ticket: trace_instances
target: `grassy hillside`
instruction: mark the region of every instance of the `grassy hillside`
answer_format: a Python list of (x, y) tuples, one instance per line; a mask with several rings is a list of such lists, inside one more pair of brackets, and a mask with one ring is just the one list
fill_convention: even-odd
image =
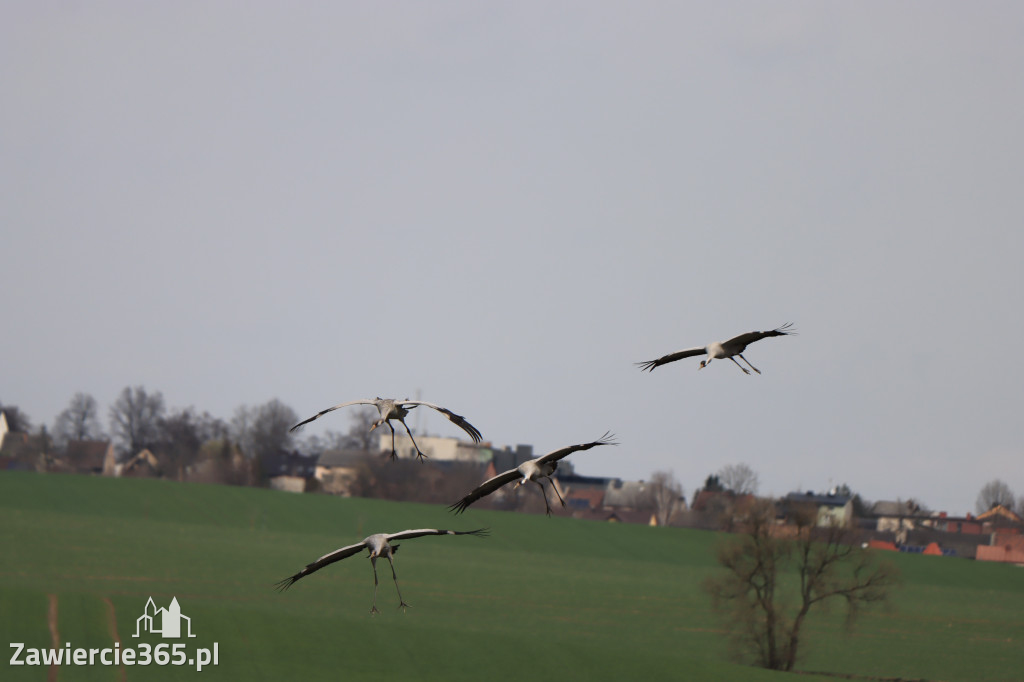
[[(0, 638), (34, 647), (50, 646), (47, 612), (53, 594), (56, 598), (60, 639), (76, 646), (110, 647), (112, 621), (124, 647), (151, 640), (131, 638), (148, 596), (164, 607), (176, 596), (198, 635), (188, 647), (219, 647), (220, 664), (202, 670), (203, 679), (479, 679), (620, 679), (625, 677), (766, 680), (788, 676), (729, 663), (722, 629), (699, 585), (713, 571), (716, 535), (705, 532), (617, 525), (474, 510), (455, 518), (442, 507), (158, 481), (5, 473), (0, 475)], [(952, 559), (895, 555), (906, 581), (890, 610), (865, 615), (851, 634), (844, 632), (840, 612), (816, 616), (809, 625), (800, 669), (864, 675), (952, 680), (1020, 680), (1024, 672), (1024, 570)], [(322, 554), (372, 533), (419, 527), (467, 529), (490, 526), (492, 537), (429, 537), (403, 542), (395, 566), (410, 611), (400, 612), (387, 563), (378, 564), (380, 616), (370, 617), (373, 575), (363, 555), (339, 562), (278, 595), (271, 586)], [(128, 679), (179, 679), (196, 674), (191, 667), (124, 667)], [(121, 679), (118, 667), (62, 667), (58, 680)], [(45, 679), (46, 668), (11, 668), (4, 659), (3, 679)]]

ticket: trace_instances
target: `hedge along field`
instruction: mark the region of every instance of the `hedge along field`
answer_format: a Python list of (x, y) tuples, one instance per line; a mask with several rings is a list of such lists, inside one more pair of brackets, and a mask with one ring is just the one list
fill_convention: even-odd
[[(189, 650), (218, 643), (219, 663), (198, 673), (204, 679), (524, 679), (619, 679), (623, 678), (765, 680), (788, 676), (730, 662), (723, 623), (714, 616), (700, 582), (717, 571), (713, 548), (726, 536), (698, 531), (609, 524), (471, 509), (457, 518), (438, 506), (159, 481), (5, 473), (0, 474), (0, 637), (34, 647), (50, 647), (49, 604), (56, 597), (59, 639), (76, 647), (112, 647), (111, 623), (124, 647), (161, 643), (158, 636), (134, 639), (135, 623), (150, 595), (163, 608), (176, 596), (198, 637), (185, 641)], [(798, 669), (865, 676), (952, 680), (1024, 680), (1024, 569), (945, 558), (892, 554), (905, 581), (888, 609), (864, 613), (851, 633), (844, 631), (841, 607), (809, 619)], [(378, 562), (380, 615), (370, 616), (374, 577), (364, 553), (334, 564), (279, 594), (271, 586), (325, 553), (374, 533), (420, 527), (467, 529), (490, 527), (491, 537), (426, 537), (402, 542), (395, 561), (403, 596), (413, 607), (402, 613), (386, 561)], [(196, 674), (190, 666), (107, 667), (62, 666), (58, 680), (181, 679)], [(46, 667), (11, 667), (7, 655), (2, 679), (47, 679)]]

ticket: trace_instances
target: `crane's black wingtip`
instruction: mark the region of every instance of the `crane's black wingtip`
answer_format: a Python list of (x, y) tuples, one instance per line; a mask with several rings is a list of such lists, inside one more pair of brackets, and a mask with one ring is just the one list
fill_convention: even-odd
[(289, 588), (298, 580), (300, 576), (296, 575), (280, 581), (274, 584), (274, 588), (279, 592), (284, 592)]

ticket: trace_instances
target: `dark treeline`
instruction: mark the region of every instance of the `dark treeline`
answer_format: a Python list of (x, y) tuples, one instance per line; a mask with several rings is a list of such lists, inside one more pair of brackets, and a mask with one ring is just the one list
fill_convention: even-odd
[[(345, 431), (329, 430), (320, 435), (288, 431), (300, 419), (295, 410), (275, 397), (259, 405), (240, 405), (228, 419), (192, 407), (168, 408), (161, 392), (126, 385), (104, 412), (96, 398), (85, 392), (75, 393), (51, 425), (37, 424), (15, 404), (0, 404), (7, 434), (0, 450), (3, 467), (116, 475), (147, 475), (241, 485), (266, 485), (274, 475), (294, 474), (299, 462), (307, 469), (299, 475), (311, 480), (316, 459), (325, 452), (344, 451), (357, 456), (341, 494), (430, 502), (448, 502), (482, 479), (486, 465), (447, 461), (442, 472), (415, 463), (380, 457), (379, 434), (369, 430), (378, 413), (372, 407), (350, 410)], [(687, 510), (683, 489), (670, 472), (654, 472), (643, 491), (624, 508), (655, 514), (659, 524), (669, 524), (685, 510), (699, 513), (700, 525), (729, 530), (740, 508), (757, 495), (758, 476), (747, 464), (725, 465), (695, 488)], [(994, 478), (979, 492), (976, 504), (978, 514), (1000, 504), (1024, 516), (1024, 496), (1018, 499), (1006, 483)], [(543, 504), (538, 496), (518, 494), (498, 496), (487, 506), (534, 511), (533, 507)], [(834, 487), (835, 494), (852, 499), (854, 518), (870, 517), (871, 503), (844, 484)], [(902, 503), (917, 516), (929, 513), (926, 504), (908, 497)], [(318, 489), (322, 482), (310, 480), (307, 489)]]
[[(298, 420), (296, 411), (276, 398), (256, 406), (240, 405), (228, 420), (190, 407), (168, 409), (161, 392), (148, 390), (142, 386), (126, 386), (103, 414), (98, 401), (88, 393), (76, 393), (50, 426), (33, 424), (31, 418), (16, 405), (0, 403), (10, 437), (5, 440), (3, 455), (36, 468), (86, 470), (100, 466), (94, 460), (96, 448), (84, 444), (108, 443), (112, 450), (114, 463), (123, 466), (148, 453), (134, 463), (160, 469), (156, 474), (171, 478), (217, 479), (227, 483), (251, 484), (261, 479), (261, 462), (268, 457), (298, 450), (313, 457), (330, 448), (366, 447), (369, 441), (354, 424), (352, 434), (329, 431), (323, 436), (296, 437), (287, 430)], [(355, 421), (366, 419), (357, 410)]]

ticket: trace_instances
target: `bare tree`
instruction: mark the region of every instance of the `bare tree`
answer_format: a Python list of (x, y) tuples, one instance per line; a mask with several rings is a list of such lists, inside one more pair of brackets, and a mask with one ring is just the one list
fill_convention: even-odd
[(304, 453), (312, 455), (318, 455), (330, 450), (357, 449), (358, 445), (347, 435), (338, 431), (328, 430), (323, 435), (311, 434), (300, 440), (298, 446)]
[(302, 442), (303, 451), (316, 454), (330, 450), (351, 449), (373, 453), (379, 451), (379, 432), (371, 432), (372, 425), (379, 417), (379, 413), (374, 407), (364, 407), (350, 411), (350, 419), (351, 425), (346, 433), (332, 430), (328, 430), (322, 435), (309, 435)]
[(193, 407), (176, 410), (169, 415), (158, 420), (159, 433), (157, 446), (163, 461), (165, 472), (180, 479), (186, 468), (195, 463), (200, 457), (200, 448), (206, 441), (226, 439), (228, 430), (226, 424), (208, 413), (197, 414)]
[(718, 479), (726, 490), (731, 491), (737, 495), (756, 494), (759, 485), (758, 476), (751, 467), (744, 463), (723, 466), (718, 473)]
[(997, 505), (1002, 505), (1012, 510), (1014, 503), (1015, 495), (1006, 483), (999, 479), (994, 479), (984, 485), (978, 495), (976, 502), (976, 511), (980, 514), (985, 512)]
[(668, 525), (674, 515), (681, 507), (681, 501), (683, 494), (683, 487), (675, 478), (673, 472), (657, 471), (651, 475), (651, 479), (648, 487), (652, 505), (659, 525), (663, 526)]
[(99, 410), (98, 403), (92, 395), (86, 393), (78, 392), (72, 398), (67, 408), (56, 417), (54, 428), (54, 438), (61, 446), (72, 440), (93, 440), (102, 438), (103, 434), (99, 419)]
[(247, 457), (260, 459), (267, 454), (275, 454), (290, 447), (292, 439), (289, 429), (298, 419), (297, 412), (275, 398), (255, 408), (244, 406), (237, 408), (230, 427), (231, 436), (241, 447)]
[[(215, 440), (218, 441), (227, 439), (229, 435), (229, 428), (222, 418), (216, 417), (205, 411), (201, 414), (194, 416), (196, 432), (201, 443)], [(193, 408), (189, 408), (190, 413)]]
[(355, 448), (370, 452), (379, 451), (379, 445), (378, 435), (371, 431), (372, 424), (379, 418), (379, 412), (374, 408), (367, 405), (350, 413), (351, 426), (347, 435), (352, 439)]
[(725, 570), (724, 574), (707, 580), (705, 585), (716, 609), (725, 614), (736, 651), (741, 656), (750, 657), (763, 668), (791, 671), (797, 659), (801, 630), (809, 610), (828, 601), (842, 600), (847, 608), (847, 623), (851, 626), (861, 606), (884, 601), (898, 580), (897, 570), (888, 563), (875, 564), (873, 555), (857, 545), (850, 530), (837, 525), (815, 529), (816, 510), (795, 514), (796, 526), (787, 533), (780, 532), (774, 523), (774, 507), (770, 501), (760, 500), (751, 507), (743, 533), (721, 545), (717, 560)]
[(254, 449), (253, 443), (251, 442), (252, 430), (252, 425), (255, 419), (254, 409), (245, 405), (240, 405), (235, 411), (229, 424), (229, 435), (232, 440), (239, 445), (242, 450), (247, 456), (251, 457)]
[(122, 452), (136, 453), (144, 448), (154, 448), (160, 436), (159, 422), (164, 412), (164, 402), (162, 394), (158, 391), (150, 395), (141, 385), (134, 388), (125, 387), (109, 411), (111, 432), (120, 441)]

